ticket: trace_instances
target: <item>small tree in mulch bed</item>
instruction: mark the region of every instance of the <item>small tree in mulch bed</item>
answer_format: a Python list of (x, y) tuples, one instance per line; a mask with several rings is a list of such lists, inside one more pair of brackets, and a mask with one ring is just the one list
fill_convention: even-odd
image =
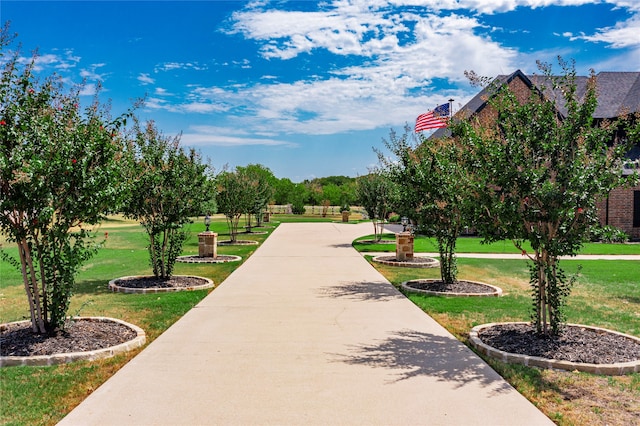
[(463, 159), (465, 150), (457, 140), (449, 138), (445, 139), (426, 139), (420, 133), (415, 143), (410, 142), (411, 129), (407, 126), (404, 133), (400, 138), (392, 131), (389, 140), (384, 142), (395, 158), (387, 158), (379, 152), (379, 158), (388, 178), (392, 180), (399, 193), (398, 198), (403, 209), (410, 211), (411, 218), (417, 221), (421, 232), (434, 237), (437, 242), (440, 258), (441, 281), (446, 284), (452, 284), (457, 281), (457, 262), (455, 254), (456, 242), (464, 226), (468, 226), (471, 221), (468, 190), (468, 176)]
[(171, 277), (176, 259), (181, 253), (183, 244), (189, 236), (183, 225), (191, 222), (190, 217), (215, 212), (215, 192), (208, 165), (202, 162), (201, 157), (192, 149), (186, 152), (180, 145), (180, 136), (168, 137), (158, 131), (153, 121), (148, 122), (143, 129), (137, 119), (134, 128), (134, 138), (130, 146), (131, 160), (129, 171), (130, 187), (129, 197), (122, 210), (126, 217), (139, 221), (144, 228), (149, 238), (150, 263), (156, 278), (167, 279)]
[[(530, 272), (533, 300), (533, 323), (538, 333), (555, 336), (560, 334), (565, 317), (564, 308), (573, 281), (567, 278), (560, 266), (559, 256), (577, 254), (586, 238), (590, 227), (598, 222), (596, 201), (612, 189), (634, 181), (637, 176), (622, 176), (622, 160), (631, 147), (640, 143), (640, 116), (623, 114), (616, 120), (595, 122), (593, 116), (597, 103), (596, 75), (592, 73), (586, 85), (584, 94), (578, 93), (574, 64), (559, 60), (564, 74), (558, 77), (551, 75), (551, 66), (540, 64), (548, 85), (530, 88), (529, 98), (522, 101), (505, 85), (490, 87), (492, 96), (487, 100), (496, 113), (496, 120), (492, 123), (460, 122), (452, 126), (453, 134), (466, 146), (474, 167), (468, 170), (473, 174), (474, 189), (471, 193), (477, 210), (477, 228), (487, 242), (509, 239), (532, 261)], [(534, 252), (528, 254), (521, 248), (524, 240), (530, 241)]]
[(233, 172), (225, 171), (216, 176), (217, 194), (216, 198), (219, 212), (225, 215), (230, 235), (230, 241), (235, 243), (237, 240), (239, 221), (243, 214), (249, 211), (253, 205), (254, 201), (252, 194), (254, 193), (254, 187), (259, 184), (253, 180), (245, 173), (237, 170)]
[(120, 164), (123, 148), (123, 144), (118, 132), (126, 116), (112, 120), (107, 109), (99, 103), (97, 97), (84, 110), (80, 106), (79, 88), (66, 92), (62, 80), (52, 76), (39, 83), (34, 75), (36, 56), (27, 65), (21, 65), (18, 49), (8, 57), (4, 57), (5, 47), (13, 41), (6, 25), (0, 32), (0, 56), (3, 69), (0, 81), (0, 228), (10, 241), (17, 243), (19, 260), (13, 258), (3, 252), (3, 257), (21, 270), (30, 310), (33, 331), (40, 334), (55, 334), (64, 327), (75, 280), (75, 276), (82, 264), (95, 254), (99, 246), (95, 241), (92, 226), (99, 223), (105, 213), (120, 204), (124, 178)]
[(373, 224), (374, 229), (375, 241), (379, 242), (382, 236), (382, 226), (387, 215), (390, 211), (390, 206), (393, 188), (391, 180), (384, 176), (381, 170), (372, 170), (368, 175), (357, 178), (356, 190), (359, 203), (366, 211)]
[(259, 164), (251, 164), (244, 167), (237, 167), (236, 171), (247, 176), (251, 180), (256, 183), (248, 187), (252, 201), (249, 203), (245, 212), (247, 216), (247, 231), (251, 233), (252, 223), (251, 218), (253, 215), (256, 219), (256, 225), (260, 227), (262, 220), (262, 215), (274, 195), (275, 191), (273, 182), (276, 178), (269, 169)]

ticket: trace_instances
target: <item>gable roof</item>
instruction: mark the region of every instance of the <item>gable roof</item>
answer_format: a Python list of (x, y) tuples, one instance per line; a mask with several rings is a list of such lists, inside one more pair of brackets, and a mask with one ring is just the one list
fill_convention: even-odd
[[(601, 72), (596, 75), (596, 80), (598, 99), (598, 105), (592, 116), (597, 119), (615, 118), (625, 111), (630, 112), (640, 111), (640, 72)], [(554, 93), (552, 86), (552, 77), (537, 75), (526, 76), (520, 69), (509, 75), (498, 75), (492, 85), (501, 85), (510, 83), (514, 78), (519, 78), (530, 88), (538, 87), (553, 95), (558, 102), (558, 110), (562, 115), (566, 115), (567, 111), (564, 104), (564, 99), (561, 93)], [(490, 85), (483, 89), (475, 96), (459, 111), (455, 115), (461, 119), (466, 119), (478, 113), (487, 106), (488, 100), (491, 95)], [(576, 88), (579, 99), (585, 94), (589, 77), (585, 76), (576, 76)], [(450, 136), (450, 131), (446, 128), (440, 128), (429, 137), (440, 138)]]

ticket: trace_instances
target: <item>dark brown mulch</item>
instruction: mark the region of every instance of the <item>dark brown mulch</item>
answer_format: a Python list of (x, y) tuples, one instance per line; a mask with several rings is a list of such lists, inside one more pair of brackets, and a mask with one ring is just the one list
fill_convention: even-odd
[(375, 259), (388, 262), (394, 262), (412, 264), (429, 264), (437, 262), (437, 260), (433, 258), (427, 257), (421, 257), (415, 256), (412, 258), (408, 258), (401, 260), (397, 259), (395, 255), (388, 256), (380, 256)]
[(493, 293), (497, 290), (489, 286), (467, 281), (457, 281), (451, 284), (445, 284), (443, 281), (438, 280), (434, 281), (409, 281), (405, 284), (410, 288), (422, 290), (447, 293), (445, 292), (460, 293)]
[(13, 324), (5, 324), (0, 326), (0, 356), (26, 356), (51, 355), (65, 353), (91, 351), (111, 347), (134, 339), (137, 335), (136, 331), (120, 323), (108, 321), (78, 320), (69, 322), (64, 331), (60, 332), (55, 336), (42, 335), (33, 333), (30, 322)]
[(378, 244), (382, 245), (383, 244), (395, 244), (396, 240), (382, 239), (380, 240), (360, 240), (356, 242), (360, 244), (374, 245)]
[(557, 338), (547, 338), (538, 336), (531, 324), (499, 324), (482, 329), (477, 336), (486, 344), (492, 347), (506, 352), (539, 357), (583, 363), (604, 364), (628, 362), (640, 360), (640, 344), (632, 340), (616, 334), (574, 326), (566, 326), (561, 336)]
[(130, 277), (118, 279), (114, 282), (116, 286), (128, 288), (176, 288), (191, 287), (203, 285), (207, 282), (203, 278), (186, 276), (173, 276), (168, 279), (157, 278), (154, 276), (146, 276), (144, 277)]

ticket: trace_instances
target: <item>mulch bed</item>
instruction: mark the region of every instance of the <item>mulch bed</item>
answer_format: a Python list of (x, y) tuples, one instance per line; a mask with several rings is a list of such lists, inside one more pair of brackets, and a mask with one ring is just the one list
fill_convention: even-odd
[(183, 256), (179, 256), (176, 260), (177, 262), (186, 263), (219, 263), (232, 262), (241, 260), (241, 256), (229, 255), (220, 255), (218, 254), (215, 259), (211, 256), (207, 257), (200, 257), (199, 255), (195, 255), (189, 256), (190, 255)]
[(411, 258), (407, 258), (403, 260), (397, 259), (395, 255), (388, 256), (378, 256), (376, 259), (383, 261), (391, 262), (406, 263), (420, 263), (425, 264), (434, 263), (438, 261), (434, 258), (426, 257), (421, 257), (415, 256)]
[(141, 289), (148, 288), (187, 288), (202, 285), (206, 283), (206, 280), (197, 277), (185, 276), (173, 276), (168, 279), (157, 278), (154, 276), (146, 276), (142, 277), (129, 277), (115, 280), (115, 285), (127, 288), (137, 288)]
[(542, 337), (536, 334), (534, 328), (529, 324), (498, 324), (482, 329), (477, 336), (486, 344), (501, 351), (524, 355), (582, 363), (603, 364), (630, 362), (640, 360), (640, 344), (623, 336), (605, 331), (593, 330), (577, 326), (566, 326), (560, 337), (554, 338)]
[(457, 281), (451, 284), (446, 284), (442, 281), (439, 280), (435, 281), (408, 281), (405, 285), (413, 289), (447, 293), (445, 292), (458, 293), (468, 293), (472, 294), (479, 293), (493, 293), (497, 290), (489, 286), (467, 281)]
[(396, 240), (382, 239), (380, 240), (358, 240), (357, 243), (362, 244), (372, 245), (381, 244), (379, 245), (386, 244), (395, 244)]
[(0, 325), (0, 356), (30, 356), (47, 355), (98, 350), (118, 345), (134, 339), (137, 335), (136, 331), (118, 322), (105, 321), (79, 320), (69, 322), (64, 330), (53, 336), (36, 334), (32, 331), (31, 322), (6, 324)]
[(238, 245), (240, 246), (245, 245), (259, 245), (258, 241), (252, 240), (236, 240), (235, 242), (230, 240), (226, 240), (224, 241), (219, 241), (218, 240), (217, 245), (221, 246)]

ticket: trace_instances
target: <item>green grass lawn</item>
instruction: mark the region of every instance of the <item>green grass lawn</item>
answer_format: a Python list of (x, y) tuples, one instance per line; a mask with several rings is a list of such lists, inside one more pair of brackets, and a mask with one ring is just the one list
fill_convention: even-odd
[[(510, 365), (485, 357), (487, 362), (555, 422), (562, 425), (603, 424), (617, 425), (640, 424), (640, 373), (619, 377), (606, 377), (574, 372), (543, 370), (517, 365)], [(408, 293), (407, 297), (460, 340), (468, 344), (468, 333), (473, 326), (491, 322), (530, 321), (531, 303), (528, 268), (526, 260), (513, 260), (458, 258), (459, 278), (483, 282), (501, 287), (505, 296), (498, 298), (470, 298), (438, 297)], [(640, 261), (608, 260), (565, 260), (560, 263), (568, 274), (577, 274), (579, 264), (581, 269), (566, 308), (567, 322), (601, 327), (640, 337)], [(373, 266), (396, 286), (405, 281), (422, 278), (439, 278), (439, 269), (418, 269), (394, 267), (372, 262)]]
[[(503, 241), (490, 244), (482, 244), (480, 237), (462, 237), (457, 240), (456, 248), (458, 253), (511, 253), (516, 254), (520, 252), (511, 241)], [(585, 243), (580, 254), (607, 255), (635, 254), (640, 255), (640, 243), (616, 244), (592, 243)], [(395, 242), (371, 244), (366, 241), (373, 240), (374, 235), (372, 234), (357, 239), (354, 243), (354, 247), (361, 252), (395, 252)], [(438, 248), (435, 239), (417, 235), (414, 240), (414, 251), (417, 253), (438, 253)], [(383, 240), (395, 240), (395, 234), (386, 233), (381, 236)], [(525, 250), (531, 251), (530, 245), (527, 242), (524, 246)]]
[[(112, 293), (107, 288), (108, 281), (123, 275), (150, 274), (146, 236), (138, 224), (115, 218), (104, 223), (98, 233), (109, 232), (106, 246), (84, 266), (79, 274), (69, 314), (96, 315), (119, 318), (144, 328), (150, 343), (213, 290), (152, 294), (132, 294)], [(559, 425), (600, 424), (640, 424), (640, 374), (611, 378), (579, 373), (551, 371), (505, 364), (487, 358), (488, 363)], [(84, 362), (48, 367), (13, 367), (0, 369), (0, 425), (53, 425), (141, 350), (130, 353), (91, 363)], [(471, 326), (498, 321), (528, 321), (531, 302), (527, 266), (524, 260), (492, 260), (459, 258), (459, 277), (501, 286), (505, 295), (500, 298), (455, 298), (408, 295), (411, 300), (465, 343)], [(600, 326), (640, 337), (640, 261), (568, 261), (561, 261), (568, 273), (576, 273), (578, 263), (584, 265), (566, 308), (569, 322)], [(0, 260), (0, 323), (28, 318), (29, 312), (19, 272), (6, 262)], [(219, 284), (242, 262), (219, 264), (176, 264), (175, 273), (204, 276)], [(439, 277), (439, 270), (399, 268), (373, 263), (374, 267), (396, 285), (410, 279)], [(517, 252), (509, 241), (491, 246), (480, 245), (478, 238), (460, 238), (458, 248), (460, 252)], [(272, 232), (279, 223), (295, 221), (340, 221), (339, 215), (324, 218), (290, 215), (273, 215), (267, 231)], [(191, 237), (184, 246), (183, 254), (198, 253), (197, 233), (205, 230), (201, 217), (190, 227)], [(237, 255), (248, 258), (259, 246), (220, 246), (217, 253)], [(223, 240), (229, 238), (225, 220), (217, 215), (211, 227)], [(595, 244), (584, 249), (592, 253), (616, 253), (616, 245)], [(434, 244), (423, 238), (416, 238), (416, 251), (436, 252)], [(619, 245), (620, 252), (640, 254), (640, 245)], [(382, 251), (380, 245), (356, 244), (361, 250)], [(269, 235), (240, 235), (241, 239), (265, 240)], [(15, 253), (13, 246), (5, 244), (6, 252)]]
[[(102, 223), (98, 233), (101, 238), (108, 231), (106, 246), (84, 265), (78, 275), (69, 315), (114, 317), (137, 325), (145, 330), (148, 343), (152, 341), (205, 297), (211, 290), (149, 294), (127, 294), (110, 292), (107, 287), (109, 280), (123, 276), (151, 274), (146, 246), (148, 238), (139, 224), (119, 218), (113, 218)], [(0, 369), (0, 425), (49, 425), (57, 423), (60, 419), (142, 349), (138, 350), (112, 358), (90, 363), (84, 362), (48, 367), (13, 367)], [(28, 319), (29, 311), (19, 271), (6, 262), (0, 260), (0, 323)], [(218, 264), (196, 264), (176, 263), (175, 274), (195, 275), (211, 278), (217, 286), (234, 270), (256, 250), (258, 246), (220, 246), (217, 253), (242, 256), (243, 261)], [(198, 253), (197, 233), (205, 230), (201, 218), (195, 223), (188, 225), (191, 235), (183, 248), (183, 255)], [(212, 224), (211, 231), (218, 232), (221, 239), (228, 239), (228, 229), (223, 218), (217, 217)], [(241, 235), (240, 239), (251, 239), (263, 242), (269, 235)], [(7, 253), (15, 255), (18, 250), (1, 240)], [(271, 228), (263, 228), (270, 233), (278, 224), (270, 224)]]

